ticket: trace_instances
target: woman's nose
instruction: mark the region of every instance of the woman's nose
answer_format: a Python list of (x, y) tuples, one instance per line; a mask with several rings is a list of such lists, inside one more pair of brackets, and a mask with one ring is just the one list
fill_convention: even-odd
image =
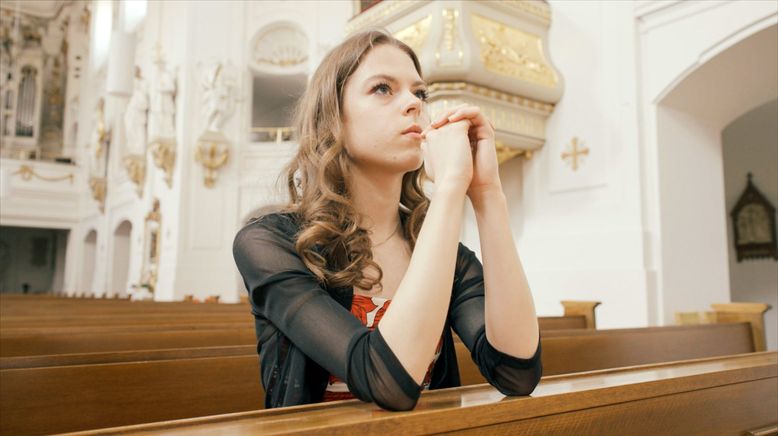
[(421, 99), (417, 95), (410, 94), (409, 100), (407, 102), (405, 107), (404, 114), (409, 114), (413, 112), (418, 116), (421, 113), (422, 103)]

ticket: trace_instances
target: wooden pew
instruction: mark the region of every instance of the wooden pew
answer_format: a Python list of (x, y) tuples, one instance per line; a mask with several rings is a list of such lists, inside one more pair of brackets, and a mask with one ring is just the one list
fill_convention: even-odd
[[(740, 324), (656, 327), (625, 329), (597, 330), (562, 330), (542, 332), (542, 355), (544, 376), (608, 368), (652, 363), (754, 352), (750, 328), (746, 322)], [(465, 345), (456, 337), (455, 344), (462, 385), (487, 383), (473, 362)]]
[(535, 434), (554, 435), (587, 434), (609, 435), (616, 434), (647, 435), (670, 434), (742, 434), (751, 430), (778, 428), (778, 351), (702, 359), (558, 376), (545, 377), (530, 397), (506, 397), (487, 385), (424, 392), (414, 411), (386, 412), (374, 405), (353, 400), (123, 427), (117, 427), (81, 433), (85, 435), (141, 433), (175, 435), (208, 434), (319, 434), (323, 433), (354, 434), (416, 434), (449, 433), (472, 434)]
[[(258, 359), (254, 345), (178, 350), (6, 358), (1, 359), (0, 380), (0, 433), (15, 433), (23, 429), (28, 433), (60, 432), (259, 409), (263, 403)], [(652, 362), (676, 360), (691, 357), (704, 357), (752, 351), (749, 325), (734, 324), (596, 331), (578, 330), (545, 333), (542, 339), (544, 371), (546, 376), (566, 371), (573, 372)], [(457, 351), (463, 384), (483, 383), (466, 350)], [(64, 395), (50, 395), (59, 391)]]
[[(59, 318), (55, 321), (41, 316), (35, 317), (36, 322), (20, 322), (13, 327), (5, 326), (0, 331), (0, 357), (15, 357), (22, 356), (162, 349), (256, 344), (253, 321), (246, 307), (237, 312), (230, 308), (228, 312), (213, 310), (198, 314), (174, 312), (147, 313), (123, 312), (109, 316), (103, 315), (80, 316), (64, 320)], [(565, 315), (560, 317), (539, 317), (540, 330), (565, 329), (585, 329), (594, 327), (594, 309), (600, 302), (564, 301)], [(144, 306), (160, 309), (152, 303)], [(163, 306), (165, 310), (172, 311), (169, 306)]]
[(730, 303), (712, 304), (713, 311), (700, 313), (698, 312), (680, 312), (676, 313), (676, 324), (681, 325), (686, 325), (747, 322), (751, 324), (754, 347), (756, 351), (766, 351), (765, 325), (764, 314), (772, 307), (768, 304), (762, 303), (737, 303)]

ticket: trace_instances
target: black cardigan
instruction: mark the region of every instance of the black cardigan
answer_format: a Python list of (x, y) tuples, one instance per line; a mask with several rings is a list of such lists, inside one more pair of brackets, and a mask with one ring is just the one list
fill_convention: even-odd
[[(372, 332), (350, 313), (353, 288), (332, 289), (323, 287), (295, 250), (295, 238), (300, 225), (293, 214), (273, 213), (253, 220), (237, 233), (233, 246), (234, 258), (249, 293), (255, 323), (262, 380), (265, 390), (265, 407), (270, 408), (321, 402), (330, 372), (345, 381), (350, 391), (358, 398), (390, 410), (408, 410), (414, 407), (420, 395), (421, 388), (406, 371), (382, 337), (379, 326)], [(505, 395), (529, 395), (540, 380), (542, 372), (540, 342), (533, 358), (521, 359), (497, 351), (488, 341), (485, 333), (484, 290), (482, 265), (471, 250), (459, 243), (454, 281), (447, 319), (443, 329), (444, 339), (440, 356), (433, 367), (430, 389), (461, 386), (451, 328), (457, 333), (471, 353), (472, 358), (488, 382)]]

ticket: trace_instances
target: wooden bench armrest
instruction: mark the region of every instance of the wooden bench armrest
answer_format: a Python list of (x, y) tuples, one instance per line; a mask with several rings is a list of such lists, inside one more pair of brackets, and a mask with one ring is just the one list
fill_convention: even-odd
[(602, 303), (598, 301), (582, 301), (564, 300), (560, 302), (564, 308), (564, 315), (567, 316), (583, 315), (586, 319), (586, 327), (589, 329), (595, 329), (596, 325), (595, 308)]
[(733, 303), (720, 303), (711, 305), (716, 314), (716, 322), (720, 323), (743, 322), (749, 322), (751, 325), (755, 351), (766, 351), (766, 343), (764, 314), (772, 307), (768, 304), (764, 303), (755, 303), (735, 302)]

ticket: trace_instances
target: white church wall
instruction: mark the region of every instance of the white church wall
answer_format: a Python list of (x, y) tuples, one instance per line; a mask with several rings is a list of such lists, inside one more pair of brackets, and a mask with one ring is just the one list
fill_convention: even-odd
[(732, 219), (729, 215), (746, 186), (746, 176), (749, 172), (753, 174), (753, 182), (774, 206), (778, 207), (778, 135), (778, 100), (774, 100), (749, 112), (728, 125), (722, 132), (722, 142), (724, 161), (724, 177), (726, 197), (727, 227), (731, 301), (766, 302), (773, 307), (765, 315), (765, 330), (768, 350), (778, 350), (778, 261), (771, 259), (746, 260), (738, 263), (734, 247), (733, 228)]
[[(560, 300), (571, 299), (603, 301), (598, 310), (598, 325), (605, 328), (643, 325), (647, 323), (647, 274), (643, 260), (643, 236), (639, 219), (639, 186), (637, 182), (637, 148), (635, 108), (634, 49), (632, 41), (624, 36), (633, 33), (632, 11), (629, 2), (551, 2), (552, 20), (549, 39), (551, 60), (565, 80), (565, 92), (548, 121), (546, 145), (528, 161), (512, 160), (501, 167), (501, 177), (509, 204), (514, 233), (539, 315), (562, 314)], [(575, 172), (561, 157), (576, 136), (590, 151)], [(465, 243), (478, 252), (473, 215), (467, 221)]]
[[(743, 1), (704, 2), (641, 2), (636, 5), (635, 16), (638, 22), (638, 51), (641, 136), (641, 173), (643, 224), (647, 233), (646, 266), (657, 268), (655, 299), (648, 306), (658, 309), (649, 315), (653, 324), (671, 324), (677, 311), (708, 310), (711, 303), (729, 301), (729, 287), (720, 132), (724, 125), (750, 108), (775, 96), (775, 47), (752, 47), (754, 54), (747, 50), (727, 50), (765, 29), (775, 26), (778, 6), (775, 2)], [(759, 37), (769, 45), (770, 33)]]

